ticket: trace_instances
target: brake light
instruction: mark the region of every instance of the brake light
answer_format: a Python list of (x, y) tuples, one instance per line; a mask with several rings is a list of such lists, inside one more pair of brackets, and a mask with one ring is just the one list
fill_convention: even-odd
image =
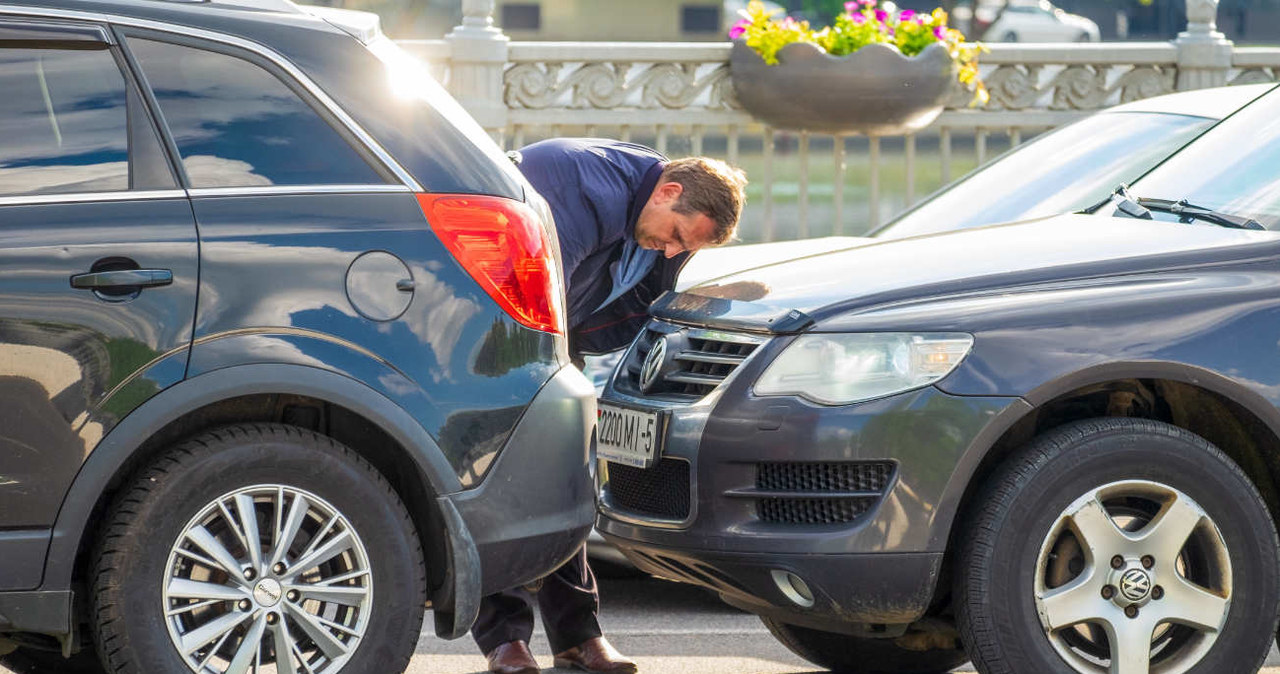
[(446, 194), (418, 194), (417, 198), (432, 230), (472, 278), (516, 321), (532, 329), (562, 335), (560, 299), (561, 288), (552, 250), (537, 213), (522, 202), (500, 197)]

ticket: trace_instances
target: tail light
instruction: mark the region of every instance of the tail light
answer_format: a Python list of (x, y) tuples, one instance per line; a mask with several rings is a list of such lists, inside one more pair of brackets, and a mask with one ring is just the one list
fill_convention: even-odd
[(472, 278), (515, 320), (532, 329), (563, 335), (560, 280), (553, 252), (537, 214), (524, 203), (506, 198), (477, 195), (419, 194), (417, 198), (432, 230)]

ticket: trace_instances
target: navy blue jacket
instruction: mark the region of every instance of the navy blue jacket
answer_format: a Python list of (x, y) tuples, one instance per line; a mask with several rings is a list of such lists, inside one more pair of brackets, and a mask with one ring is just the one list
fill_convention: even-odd
[(666, 260), (662, 258), (636, 286), (606, 306), (601, 307), (613, 288), (612, 265), (619, 260), (626, 240), (634, 240), (634, 226), (659, 179), (666, 160), (660, 153), (639, 145), (608, 139), (549, 139), (521, 148), (520, 171), (548, 202), (555, 218), (567, 286), (567, 308), (571, 347), (576, 353), (605, 353), (627, 345), (643, 325), (649, 304), (662, 292), (674, 287), (675, 277), (688, 254)]

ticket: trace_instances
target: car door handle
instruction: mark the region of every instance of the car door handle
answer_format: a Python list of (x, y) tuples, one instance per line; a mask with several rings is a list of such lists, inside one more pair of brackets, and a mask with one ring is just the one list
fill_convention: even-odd
[(171, 285), (173, 281), (173, 275), (171, 270), (163, 269), (129, 269), (94, 272), (75, 275), (71, 277), (71, 287), (81, 289), (91, 289), (95, 290), (128, 287), (142, 288)]

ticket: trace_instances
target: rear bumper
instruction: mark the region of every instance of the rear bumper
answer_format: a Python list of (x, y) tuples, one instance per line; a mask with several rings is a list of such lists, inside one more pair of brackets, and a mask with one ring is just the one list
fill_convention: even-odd
[(474, 620), (481, 596), (533, 581), (558, 567), (581, 547), (589, 532), (596, 512), (590, 453), (595, 423), (595, 390), (578, 369), (566, 366), (549, 381), (530, 404), (497, 460), (478, 487), (442, 497), (440, 506), (450, 535), (453, 577), (451, 596), (437, 602), (437, 631), (443, 636), (460, 636)]

